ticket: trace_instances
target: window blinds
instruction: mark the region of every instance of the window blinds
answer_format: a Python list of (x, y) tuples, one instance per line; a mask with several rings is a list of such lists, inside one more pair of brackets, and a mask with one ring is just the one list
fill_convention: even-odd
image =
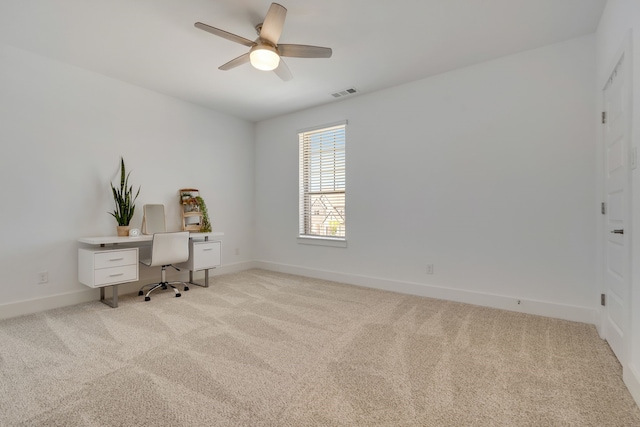
[(299, 236), (345, 238), (346, 217), (345, 212), (346, 178), (345, 148), (346, 138), (345, 132), (346, 122), (324, 128), (300, 132), (299, 137), (300, 172), (299, 181), (300, 194), (299, 199)]

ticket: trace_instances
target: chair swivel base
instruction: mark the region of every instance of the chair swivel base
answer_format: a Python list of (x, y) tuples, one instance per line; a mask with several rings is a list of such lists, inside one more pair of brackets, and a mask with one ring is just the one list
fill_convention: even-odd
[(143, 290), (146, 286), (151, 286), (151, 287), (145, 296), (145, 301), (150, 301), (150, 294), (157, 289), (161, 289), (165, 290), (169, 288), (169, 287), (173, 289), (175, 293), (175, 297), (181, 297), (181, 294), (177, 288), (172, 283), (180, 284), (184, 284), (184, 291), (188, 291), (189, 289), (184, 282), (161, 282), (155, 284), (147, 285), (143, 286), (139, 291), (138, 295), (141, 296), (145, 294)]

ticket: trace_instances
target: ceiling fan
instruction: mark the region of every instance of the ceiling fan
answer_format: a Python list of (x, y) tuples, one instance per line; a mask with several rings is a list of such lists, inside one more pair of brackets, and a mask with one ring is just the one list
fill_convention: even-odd
[(316, 58), (329, 58), (332, 54), (332, 48), (292, 44), (278, 44), (279, 39), (284, 25), (287, 9), (278, 3), (272, 3), (263, 22), (255, 27), (259, 37), (254, 41), (199, 22), (194, 23), (195, 27), (234, 42), (241, 44), (250, 48), (248, 52), (220, 66), (219, 70), (229, 70), (250, 61), (256, 69), (268, 71), (273, 70), (282, 80), (287, 81), (292, 79), (292, 75), (287, 65), (282, 61), (281, 57)]

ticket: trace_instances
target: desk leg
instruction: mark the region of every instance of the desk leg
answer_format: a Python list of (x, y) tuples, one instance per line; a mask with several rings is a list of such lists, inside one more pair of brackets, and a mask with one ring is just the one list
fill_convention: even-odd
[(118, 306), (118, 302), (117, 285), (113, 285), (111, 286), (112, 290), (112, 300), (110, 301), (106, 299), (105, 298), (105, 287), (101, 287), (100, 290), (100, 302), (101, 302), (113, 308), (117, 308)]
[(209, 287), (209, 274), (208, 276), (209, 269), (204, 269), (205, 275), (205, 281), (204, 285), (194, 282), (193, 275), (193, 271), (189, 270), (189, 284), (207, 288)]

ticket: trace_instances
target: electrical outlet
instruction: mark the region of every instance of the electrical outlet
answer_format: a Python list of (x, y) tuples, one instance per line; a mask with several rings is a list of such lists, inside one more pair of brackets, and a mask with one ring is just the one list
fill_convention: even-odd
[(426, 273), (429, 274), (434, 274), (434, 268), (433, 264), (427, 264)]
[(240, 255), (240, 250), (239, 248), (235, 248), (235, 254), (236, 256)]
[(46, 272), (42, 272), (38, 273), (38, 284), (43, 284), (48, 283), (49, 279), (47, 270)]

